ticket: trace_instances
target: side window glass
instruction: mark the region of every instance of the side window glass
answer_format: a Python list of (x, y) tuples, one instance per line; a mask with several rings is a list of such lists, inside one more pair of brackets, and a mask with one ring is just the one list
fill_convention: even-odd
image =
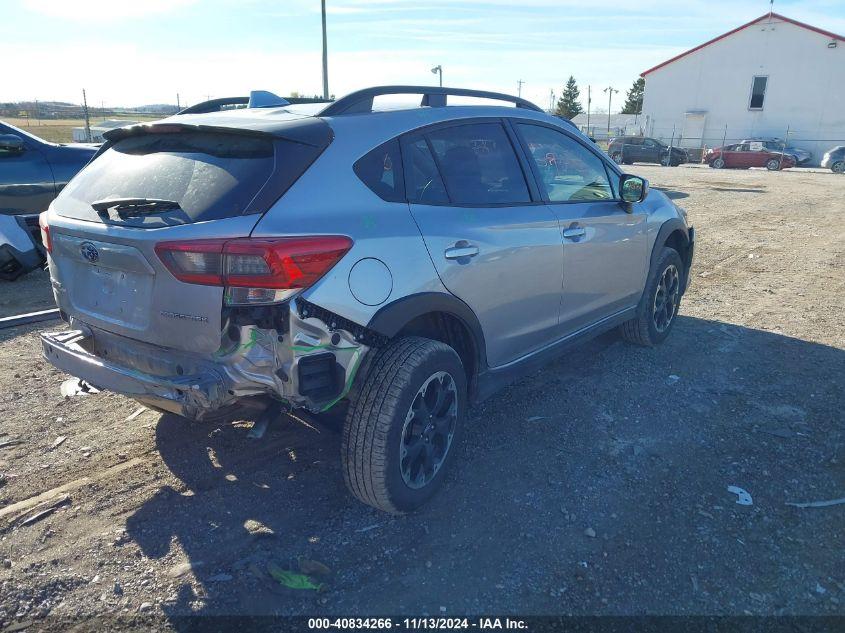
[(518, 128), (528, 147), (541, 176), (541, 182), (551, 202), (611, 200), (614, 196), (603, 161), (576, 141), (561, 132), (545, 127), (530, 124), (516, 123)]
[(402, 173), (402, 165), (398, 139), (393, 139), (371, 151), (356, 162), (353, 167), (356, 174), (363, 183), (384, 200), (392, 202), (405, 202), (404, 180)]
[(430, 132), (428, 136), (437, 158), (452, 204), (509, 204), (530, 202), (530, 197), (523, 173), (511, 143), (502, 125), (498, 123), (481, 123), (454, 126)]
[(656, 147), (656, 143), (650, 139), (648, 139), (643, 141), (644, 146), (649, 148), (653, 148)]
[(441, 204), (449, 202), (449, 198), (425, 138), (419, 138), (403, 144), (405, 163), (405, 171), (408, 200), (424, 204)]

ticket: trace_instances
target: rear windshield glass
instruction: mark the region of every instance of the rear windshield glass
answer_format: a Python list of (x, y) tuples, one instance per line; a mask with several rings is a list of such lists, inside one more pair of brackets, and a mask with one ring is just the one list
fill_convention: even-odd
[(90, 203), (112, 199), (141, 198), (172, 201), (178, 204), (178, 208), (156, 213), (160, 220), (169, 215), (169, 223), (206, 221), (241, 215), (274, 171), (274, 143), (270, 138), (199, 132), (172, 134), (148, 134), (130, 137), (120, 140), (98, 157), (66, 186), (55, 206), (60, 214), (89, 219), (98, 218)]

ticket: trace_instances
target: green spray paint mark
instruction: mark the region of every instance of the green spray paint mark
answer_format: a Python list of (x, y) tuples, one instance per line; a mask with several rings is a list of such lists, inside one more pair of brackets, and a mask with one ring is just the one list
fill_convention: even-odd
[(245, 351), (251, 349), (256, 344), (259, 335), (257, 330), (254, 329), (250, 331), (249, 340), (245, 343), (238, 345), (232, 350), (227, 352), (221, 348), (214, 353), (214, 356), (218, 357), (235, 353), (239, 351)]
[(357, 353), (357, 357), (341, 394), (324, 406), (319, 412), (326, 412), (341, 400), (346, 397), (351, 389), (353, 382), (359, 368), (363, 356), (359, 353)]

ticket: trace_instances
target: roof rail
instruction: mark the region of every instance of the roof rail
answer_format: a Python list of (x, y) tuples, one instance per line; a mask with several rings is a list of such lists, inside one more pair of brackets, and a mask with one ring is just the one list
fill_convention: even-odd
[(540, 107), (520, 97), (492, 92), (460, 88), (453, 88), (426, 86), (397, 85), (373, 87), (353, 92), (339, 99), (319, 112), (317, 116), (333, 116), (345, 114), (372, 113), (374, 98), (378, 96), (397, 94), (417, 94), (422, 95), (421, 106), (442, 107), (447, 105), (447, 96), (466, 96), (514, 103), (516, 107), (543, 112)]

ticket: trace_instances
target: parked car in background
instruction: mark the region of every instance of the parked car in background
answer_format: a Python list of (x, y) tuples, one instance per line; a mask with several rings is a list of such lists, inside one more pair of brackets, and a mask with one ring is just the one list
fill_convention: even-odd
[(768, 150), (759, 142), (745, 142), (709, 149), (704, 156), (704, 162), (713, 168), (739, 168), (764, 167), (772, 171), (793, 167), (797, 164), (792, 156)]
[(821, 167), (830, 169), (835, 173), (845, 173), (845, 145), (841, 145), (833, 148), (825, 153), (821, 162)]
[(759, 137), (750, 139), (744, 139), (739, 143), (753, 143), (757, 142), (762, 143), (765, 148), (769, 151), (791, 155), (797, 165), (802, 165), (808, 163), (812, 158), (811, 152), (800, 148), (790, 146), (786, 146), (785, 142), (781, 139), (776, 137)]
[(0, 280), (10, 281), (44, 263), (45, 259), (41, 249), (38, 225), (38, 214), (45, 210), (65, 185), (96, 153), (98, 146), (87, 144), (54, 144), (46, 141), (6, 123), (0, 121)]
[(664, 165), (675, 166), (688, 162), (689, 158), (686, 150), (678, 147), (671, 147), (656, 139), (647, 137), (635, 136), (626, 136), (611, 139), (608, 148), (608, 155), (618, 164), (631, 164), (635, 162), (656, 163)]
[[(669, 337), (688, 283), (696, 236), (685, 212), (641, 177), (625, 173), (571, 124), (518, 97), (453, 88), (388, 86), (360, 91), (309, 111), (278, 107), (177, 115), (160, 122), (108, 132), (106, 149), (83, 170), (41, 216), (55, 298), (69, 329), (41, 335), (43, 354), (53, 365), (98, 387), (131, 396), (157, 409), (201, 420), (262, 409), (275, 418), (282, 403), (319, 414), (344, 399), (349, 403), (340, 444), (344, 477), (351, 492), (363, 502), (392, 513), (408, 512), (423, 504), (442, 483), (449, 463), (467, 454), (458, 447), (468, 406), (563, 353), (570, 345), (614, 328), (629, 342), (649, 347)], [(382, 111), (372, 108), (376, 96), (421, 94), (420, 106)], [(448, 105), (453, 94), (517, 105)]]

